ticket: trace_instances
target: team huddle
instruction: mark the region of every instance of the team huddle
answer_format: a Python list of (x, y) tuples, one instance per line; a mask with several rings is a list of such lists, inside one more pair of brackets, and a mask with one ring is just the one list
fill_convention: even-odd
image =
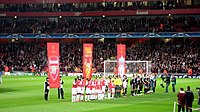
[[(128, 80), (127, 76), (125, 75), (122, 77), (118, 75), (113, 75), (115, 76), (103, 77), (104, 76), (98, 77), (97, 76), (93, 79), (89, 79), (83, 80), (85, 79), (81, 76), (74, 79), (72, 86), (72, 102), (88, 101), (95, 100), (111, 99), (119, 97), (123, 95), (123, 96), (127, 96)], [(152, 92), (155, 92), (156, 80), (156, 76), (153, 74), (148, 75), (142, 74), (136, 74), (138, 75), (133, 75), (133, 76), (130, 82), (131, 91), (131, 95), (134, 96), (141, 93), (144, 86), (144, 93), (149, 93), (152, 89)]]

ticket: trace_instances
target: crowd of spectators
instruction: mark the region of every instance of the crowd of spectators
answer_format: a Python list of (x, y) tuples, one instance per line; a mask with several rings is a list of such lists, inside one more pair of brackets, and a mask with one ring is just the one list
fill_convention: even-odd
[(169, 1), (167, 1), (163, 3), (162, 1), (152, 1), (148, 2), (116, 2), (98, 3), (75, 3), (57, 4), (5, 4), (1, 11), (8, 12), (8, 11), (11, 12), (57, 12), (70, 11), (74, 12), (93, 11), (100, 11), (119, 10), (159, 10), (157, 9), (166, 10), (174, 9), (195, 8), (199, 8), (199, 5), (193, 5), (195, 4), (188, 5), (183, 3), (185, 2)]
[(46, 49), (38, 44), (39, 43), (31, 43), (18, 42), (14, 43), (7, 43), (5, 44), (1, 43), (0, 48), (0, 61), (1, 63), (0, 68), (4, 67), (1, 65), (5, 65), (9, 67), (11, 71), (29, 71), (33, 68), (35, 67), (35, 69), (40, 70), (46, 66), (46, 56), (45, 58), (46, 53)]
[[(151, 61), (151, 72), (160, 72), (165, 69), (172, 73), (186, 73), (189, 68), (193, 69), (194, 73), (200, 73), (200, 58), (199, 51), (200, 53), (199, 41), (195, 41), (187, 39), (185, 41), (184, 39), (171, 41), (166, 42), (154, 39), (151, 39), (143, 42), (131, 43), (131, 40), (124, 42), (127, 45), (126, 60), (133, 60), (142, 61), (144, 60)], [(4, 68), (5, 66), (9, 67), (10, 71), (31, 71), (33, 67), (37, 71), (45, 71), (47, 67), (47, 63), (46, 54), (47, 54), (46, 47), (46, 42), (42, 42), (38, 41), (39, 42), (23, 42), (1, 43), (0, 46), (0, 68)], [(74, 43), (60, 42), (60, 70), (67, 72), (82, 72), (82, 43)], [(115, 59), (117, 54), (116, 47), (117, 42), (111, 41), (107, 41), (101, 42), (96, 40), (94, 41), (93, 62), (93, 68), (95, 68), (97, 72), (103, 72), (103, 65), (104, 60), (111, 59)], [(129, 67), (126, 69), (134, 69)]]
[(142, 43), (139, 44), (135, 46), (132, 46), (128, 49), (127, 54), (127, 59), (132, 60), (147, 60), (151, 61), (152, 65), (152, 72), (161, 72), (164, 68), (168, 70), (169, 72), (174, 73), (186, 73), (190, 67), (191, 68), (196, 72), (200, 70), (200, 62), (199, 53), (200, 49), (199, 46), (200, 42), (199, 41), (179, 40), (177, 41), (179, 42), (174, 42), (168, 41), (170, 42), (158, 41), (149, 41)]
[(35, 18), (30, 19), (20, 18), (12, 20), (12, 19), (5, 18), (0, 19), (0, 33), (39, 33), (37, 34), (44, 33), (112, 33), (119, 32), (117, 33), (124, 32), (192, 32), (199, 31), (200, 29), (200, 19), (199, 17), (189, 16), (178, 16), (174, 17), (170, 16), (166, 17), (162, 16), (154, 17), (149, 17), (143, 16), (145, 17), (126, 17), (128, 18), (123, 17), (119, 17), (111, 18), (107, 17), (89, 18), (78, 18), (70, 19), (66, 18), (56, 19), (41, 18), (33, 19)]

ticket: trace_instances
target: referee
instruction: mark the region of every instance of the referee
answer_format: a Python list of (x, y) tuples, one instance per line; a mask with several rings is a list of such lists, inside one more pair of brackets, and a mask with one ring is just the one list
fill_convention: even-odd
[(49, 78), (47, 77), (45, 82), (44, 85), (44, 93), (45, 91), (44, 98), (47, 102), (48, 100), (49, 88)]
[(119, 75), (118, 75), (114, 82), (114, 84), (116, 85), (115, 89), (116, 91), (115, 94), (116, 92), (116, 97), (120, 97), (120, 94), (122, 82), (120, 78), (119, 79)]

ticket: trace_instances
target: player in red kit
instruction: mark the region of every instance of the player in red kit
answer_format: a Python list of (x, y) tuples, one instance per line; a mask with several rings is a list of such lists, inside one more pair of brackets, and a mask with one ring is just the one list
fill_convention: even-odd
[(88, 87), (89, 85), (89, 102), (91, 100), (93, 92), (93, 83), (91, 79), (90, 79), (89, 83)]
[(108, 96), (107, 96), (109, 100), (111, 97), (112, 88), (110, 86), (111, 81), (111, 77), (110, 76), (107, 80), (108, 93)]
[(82, 84), (80, 83), (82, 83), (81, 80), (82, 79), (78, 79), (76, 82), (77, 89), (77, 93), (76, 100), (79, 101), (80, 101), (81, 91)]
[(95, 85), (96, 83), (96, 89), (97, 99), (100, 100), (101, 100), (101, 92), (102, 94), (101, 89), (100, 80), (96, 80)]
[(91, 90), (92, 83), (91, 83), (90, 79), (87, 79), (85, 85), (86, 86), (86, 90), (85, 101), (89, 101), (90, 100)]
[(96, 79), (94, 81), (95, 93), (95, 99), (99, 98), (98, 97), (98, 91), (99, 93), (98, 89), (99, 91), (98, 82), (97, 76)]
[(91, 85), (90, 90), (91, 88), (91, 94), (90, 99), (94, 99), (92, 100), (96, 99), (95, 88), (95, 81), (93, 80), (91, 80)]
[(100, 95), (101, 99), (104, 99), (106, 86), (106, 80), (102, 77), (100, 81), (100, 85), (101, 93), (100, 92), (101, 96)]
[(72, 85), (72, 102), (75, 102), (76, 101), (77, 89), (77, 84), (76, 86), (77, 79), (75, 78)]
[[(110, 92), (109, 92), (110, 94), (108, 94), (108, 98), (110, 98), (111, 95), (111, 98), (114, 98), (114, 95), (115, 95), (115, 85), (114, 85), (114, 80), (109, 83), (109, 87), (108, 87)], [(110, 94), (112, 94), (110, 95)]]
[(81, 87), (81, 93), (80, 96), (81, 94), (80, 100), (83, 101), (84, 96), (85, 84), (84, 78), (81, 79), (81, 85), (80, 83)]

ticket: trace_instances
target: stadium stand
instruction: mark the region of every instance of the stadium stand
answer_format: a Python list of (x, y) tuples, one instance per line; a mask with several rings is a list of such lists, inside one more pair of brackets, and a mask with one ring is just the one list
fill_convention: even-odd
[(76, 18), (70, 19), (66, 18), (62, 18), (57, 21), (55, 20), (51, 20), (47, 18), (18, 18), (17, 20), (13, 20), (10, 18), (4, 18), (0, 19), (0, 33), (112, 33), (119, 32), (117, 33), (124, 32), (195, 32), (200, 30), (200, 19), (197, 15), (197, 17), (193, 16), (176, 16), (172, 17), (167, 16), (163, 16), (147, 17), (149, 16), (134, 17), (128, 16), (130, 17), (109, 17), (103, 18), (99, 17), (89, 18)]
[[(131, 1), (124, 2), (123, 0), (117, 0), (117, 2), (96, 0), (96, 2), (92, 3), (93, 1), (86, 2), (81, 0), (77, 3), (70, 0), (63, 0), (59, 1), (53, 0), (46, 1), (38, 0), (32, 1), (21, 0), (17, 1), (0, 1), (0, 34), (23, 34), (29, 33), (32, 34), (53, 34), (62, 33), (66, 34), (81, 33), (122, 33), (147, 32), (151, 33), (168, 32), (175, 32), (179, 33), (184, 32), (200, 32), (200, 21), (199, 10), (200, 4), (199, 0), (174, 0), (162, 1), (154, 0), (133, 2)], [(171, 72), (175, 73), (177, 72), (182, 73), (187, 72), (188, 68), (193, 68), (193, 70), (199, 72), (200, 70), (199, 53), (199, 42), (188, 38), (185, 40), (183, 39), (179, 41), (171, 41), (163, 43), (162, 39), (150, 39), (149, 37), (148, 41), (142, 42), (131, 42), (131, 38), (130, 40), (122, 42), (127, 45), (127, 56), (126, 60), (147, 60), (152, 61), (152, 72), (157, 72), (165, 67)], [(43, 71), (47, 69), (46, 48), (46, 41), (23, 42), (21, 39), (14, 42), (4, 43), (0, 43), (0, 68), (3, 68), (8, 65), (11, 71), (31, 71), (31, 68), (35, 68), (38, 71)], [(61, 71), (74, 72), (82, 70), (82, 42), (77, 41), (76, 43), (63, 42), (59, 41), (60, 45), (60, 55), (61, 53), (60, 61)], [(116, 56), (116, 41), (108, 41), (100, 42), (94, 38), (93, 44), (94, 42), (93, 65), (99, 73), (103, 71), (103, 61)], [(114, 15), (111, 14), (115, 11)], [(125, 12), (128, 15), (124, 15)]]
[[(164, 69), (168, 69), (172, 73), (186, 73), (189, 68), (193, 69), (196, 74), (200, 72), (199, 52), (200, 52), (199, 42), (192, 39), (176, 39), (167, 41), (163, 41), (158, 39), (150, 39), (140, 42), (131, 42), (130, 40), (119, 42), (127, 44), (127, 53), (126, 60), (147, 60), (152, 61), (152, 72), (156, 72), (160, 71)], [(1, 63), (0, 66), (2, 67), (9, 66), (10, 71), (31, 71), (31, 67), (34, 67), (36, 71), (43, 71), (47, 68), (46, 51), (46, 41), (30, 42), (16, 41), (9, 43), (4, 43), (0, 44), (0, 52), (1, 56), (0, 59)], [(81, 73), (82, 65), (82, 43), (74, 43), (60, 42), (61, 46), (60, 47), (60, 55), (61, 53), (60, 62), (60, 67), (61, 71), (73, 72), (77, 72), (79, 68)], [(103, 61), (107, 59), (111, 59), (111, 57), (116, 57), (116, 46), (114, 41), (109, 41), (101, 42), (95, 39), (94, 41), (93, 66), (96, 68), (97, 72), (103, 72)]]
[(122, 10), (159, 10), (159, 9), (163, 10), (178, 9), (195, 8), (199, 8), (200, 5), (196, 4), (192, 4), (190, 5), (175, 1), (167, 1), (163, 3), (162, 1), (151, 1), (149, 2), (116, 2), (98, 3), (74, 3), (56, 4), (5, 4), (3, 8), (1, 8), (1, 11), (4, 12), (67, 12), (75, 12), (80, 11), (78, 12), (89, 11), (103, 11)]

